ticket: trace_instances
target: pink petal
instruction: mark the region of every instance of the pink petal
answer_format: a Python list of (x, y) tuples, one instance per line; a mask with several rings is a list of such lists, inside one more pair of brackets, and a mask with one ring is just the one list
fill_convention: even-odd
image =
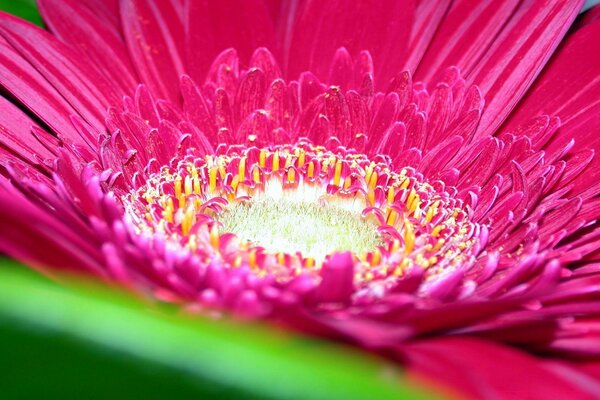
[(98, 17), (99, 20), (103, 21), (117, 32), (121, 33), (121, 25), (119, 9), (119, 0), (80, 0), (79, 2), (82, 6), (87, 8), (91, 12)]
[(463, 0), (455, 3), (441, 24), (423, 59), (417, 68), (416, 79), (426, 81), (433, 79), (435, 75), (449, 66), (454, 65), (458, 66), (464, 76), (471, 72), (494, 41), (508, 20), (512, 15), (518, 3), (518, 0), (500, 1), (484, 1), (476, 2)]
[(185, 14), (187, 18), (186, 27), (186, 72), (198, 83), (204, 82), (208, 70), (215, 56), (230, 47), (235, 48), (244, 64), (247, 64), (253, 52), (260, 47), (265, 47), (275, 51), (273, 24), (268, 9), (262, 0), (234, 0), (224, 1), (214, 0), (212, 1), (188, 1)]
[(98, 15), (88, 10), (78, 2), (73, 0), (39, 0), (38, 6), (45, 22), (54, 35), (67, 44), (79, 50), (81, 55), (89, 58), (92, 62), (107, 78), (116, 81), (122, 93), (131, 93), (138, 80), (123, 41), (118, 31), (100, 19)]
[(99, 131), (103, 129), (103, 115), (110, 104), (115, 104), (119, 99), (118, 92), (113, 84), (109, 81), (104, 79), (88, 61), (45, 31), (26, 22), (6, 14), (0, 14), (0, 33), (28, 63), (40, 73), (77, 111), (84, 119)]
[[(560, 117), (561, 125), (558, 133), (545, 148), (549, 153), (563, 148), (570, 139), (575, 138), (575, 144), (580, 149), (600, 149), (600, 137), (597, 132), (600, 127), (600, 73), (597, 68), (600, 63), (600, 20), (579, 30), (567, 39), (557, 54), (548, 65), (536, 83), (507, 123), (509, 130), (525, 123), (530, 117), (541, 114), (548, 114)], [(589, 166), (574, 183), (573, 194), (581, 193), (590, 187), (590, 183), (597, 182), (600, 177), (600, 158), (596, 155)], [(594, 193), (587, 193), (586, 197)]]
[(287, 57), (288, 76), (295, 79), (302, 71), (310, 70), (322, 79), (328, 76), (329, 64), (338, 48), (345, 47), (354, 57), (362, 50), (368, 50), (373, 57), (375, 68), (376, 87), (383, 88), (387, 87), (392, 77), (401, 72), (407, 52), (415, 6), (414, 1), (404, 1), (388, 0), (376, 2), (356, 2), (340, 0), (325, 1), (307, 1), (300, 6)]
[(532, 1), (522, 6), (510, 21), (491, 49), (478, 64), (472, 73), (468, 74), (468, 81), (478, 84), (487, 103), (478, 129), (480, 135), (490, 134), (498, 128), (533, 82), (562, 39), (581, 8), (583, 1), (561, 2), (546, 0), (544, 1)]
[(133, 61), (140, 77), (152, 90), (156, 96), (177, 102), (179, 93), (178, 88), (178, 78), (183, 72), (183, 50), (182, 45), (184, 40), (182, 24), (172, 0), (152, 1), (133, 0), (120, 2), (121, 19), (127, 45)]
[(72, 142), (78, 142), (79, 135), (70, 123), (69, 115), (77, 113), (65, 99), (25, 60), (7, 43), (0, 38), (0, 85), (49, 127), (56, 133), (64, 137), (70, 138)]
[(415, 71), (432, 40), (447, 12), (451, 2), (450, 0), (441, 0), (437, 1), (419, 1), (416, 7), (412, 30), (408, 47), (409, 53), (402, 69), (407, 70), (414, 74)]
[(427, 339), (408, 344), (399, 348), (400, 356), (406, 360), (410, 375), (417, 377), (425, 377), (432, 382), (450, 387), (470, 399), (490, 399), (501, 400), (524, 399), (581, 399), (592, 400), (594, 395), (578, 385), (578, 381), (573, 381), (549, 368), (544, 361), (537, 359), (533, 356), (503, 345), (472, 338), (457, 337), (453, 338)]
[[(54, 158), (55, 154), (51, 152), (37, 140), (35, 140), (31, 132), (31, 128), (38, 125), (14, 105), (0, 96), (0, 144), (5, 146), (24, 159), (33, 164), (37, 164), (47, 158)], [(46, 132), (39, 130), (49, 136)]]

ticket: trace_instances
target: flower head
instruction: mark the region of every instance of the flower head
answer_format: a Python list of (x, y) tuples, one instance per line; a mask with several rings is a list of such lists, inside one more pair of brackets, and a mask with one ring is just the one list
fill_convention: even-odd
[[(508, 398), (512, 392), (542, 398), (548, 393), (583, 399), (597, 389), (598, 325), (598, 192), (596, 157), (600, 89), (599, 24), (589, 17), (561, 41), (581, 8), (581, 2), (387, 2), (346, 6), (337, 1), (266, 4), (258, 0), (233, 2), (127, 1), (108, 3), (42, 0), (39, 5), (52, 34), (7, 15), (0, 16), (0, 81), (6, 97), (1, 99), (0, 133), (0, 250), (39, 268), (77, 268), (195, 310), (219, 311), (247, 318), (266, 318), (303, 331), (356, 343), (402, 361), (408, 368), (447, 383), (470, 396)], [(531, 374), (543, 383), (530, 386)]]

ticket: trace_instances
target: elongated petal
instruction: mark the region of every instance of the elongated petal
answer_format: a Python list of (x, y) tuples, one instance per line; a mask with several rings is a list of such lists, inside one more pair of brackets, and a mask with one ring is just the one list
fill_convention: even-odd
[(548, 0), (527, 2), (515, 14), (490, 50), (468, 77), (469, 81), (477, 83), (487, 101), (478, 130), (481, 135), (490, 134), (498, 128), (535, 79), (558, 45), (582, 7), (582, 1), (562, 2)]
[(211, 0), (207, 1), (187, 1), (186, 18), (186, 72), (197, 82), (204, 82), (208, 70), (215, 56), (230, 47), (235, 48), (244, 63), (248, 62), (253, 52), (260, 47), (266, 47), (271, 50), (275, 50), (275, 38), (273, 24), (266, 4), (260, 0), (240, 0), (228, 1)]
[(139, 0), (123, 0), (120, 4), (121, 19), (125, 37), (131, 56), (140, 77), (154, 92), (157, 97), (177, 101), (179, 95), (177, 78), (183, 73), (183, 26), (172, 0), (150, 2)]
[(402, 347), (402, 354), (408, 362), (409, 370), (414, 373), (422, 373), (438, 382), (443, 383), (472, 399), (494, 399), (498, 400), (559, 398), (589, 400), (593, 399), (593, 394), (580, 387), (576, 382), (556, 373), (543, 362), (530, 355), (502, 345), (471, 338), (441, 338), (420, 341)]
[(410, 38), (415, 5), (413, 1), (398, 1), (394, 0), (375, 2), (357, 2), (337, 0), (324, 2), (320, 1), (306, 1), (298, 12), (288, 56), (288, 76), (295, 77), (304, 71), (309, 70), (320, 76), (327, 76), (329, 61), (339, 47), (345, 47), (354, 56), (363, 49), (371, 53), (375, 66), (376, 86), (380, 88), (387, 87), (392, 77), (399, 73), (404, 63)]
[(39, 0), (38, 5), (45, 23), (57, 38), (79, 50), (81, 55), (89, 58), (98, 69), (104, 74), (106, 78), (114, 80), (122, 93), (131, 93), (137, 82), (134, 69), (131, 63), (124, 43), (118, 31), (108, 25), (95, 14), (76, 1), (72, 0)]
[(500, 1), (484, 1), (478, 2), (463, 0), (454, 3), (446, 17), (445, 17), (417, 70), (416, 79), (430, 81), (446, 67), (453, 65), (458, 66), (463, 74), (469, 74), (485, 54), (515, 10), (518, 4), (518, 0)]
[[(600, 20), (583, 28), (568, 38), (557, 55), (546, 68), (536, 83), (507, 123), (507, 129), (512, 130), (526, 122), (530, 117), (541, 114), (548, 114), (560, 117), (561, 125), (558, 134), (546, 148), (550, 152), (564, 147), (568, 141), (574, 138), (577, 148), (600, 149), (600, 82), (600, 71), (596, 68), (600, 63), (600, 43), (598, 39), (600, 32)], [(600, 177), (600, 158), (596, 155), (573, 189), (574, 194), (585, 190)]]

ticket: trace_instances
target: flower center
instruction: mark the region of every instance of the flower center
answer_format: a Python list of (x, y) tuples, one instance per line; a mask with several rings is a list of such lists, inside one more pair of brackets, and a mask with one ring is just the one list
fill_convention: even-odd
[(250, 201), (232, 203), (221, 213), (216, 216), (216, 220), (222, 224), (221, 231), (232, 232), (239, 238), (274, 252), (297, 253), (313, 258), (320, 262), (328, 255), (336, 251), (350, 250), (357, 254), (363, 254), (376, 249), (378, 245), (383, 244), (377, 232), (377, 223), (361, 216), (363, 205), (358, 202), (342, 198), (328, 200), (321, 186), (299, 185), (295, 190), (285, 191), (279, 181), (273, 180), (268, 183), (263, 191), (256, 193)]
[(195, 158), (191, 155), (175, 161), (149, 177), (146, 184), (122, 198), (127, 218), (138, 234), (163, 237), (170, 243), (201, 257), (202, 261), (218, 259), (225, 265), (235, 268), (248, 265), (259, 276), (272, 275), (283, 282), (303, 273), (318, 277), (320, 269), (333, 252), (351, 250), (355, 263), (355, 280), (358, 287), (376, 282), (387, 285), (415, 266), (425, 269), (431, 278), (475, 261), (478, 238), (483, 235), (478, 225), (470, 222), (462, 202), (446, 192), (442, 182), (430, 184), (411, 168), (394, 171), (385, 157), (377, 156), (375, 160), (341, 147), (334, 152), (308, 143), (294, 145), (274, 146), (267, 148), (230, 148), (223, 154)]

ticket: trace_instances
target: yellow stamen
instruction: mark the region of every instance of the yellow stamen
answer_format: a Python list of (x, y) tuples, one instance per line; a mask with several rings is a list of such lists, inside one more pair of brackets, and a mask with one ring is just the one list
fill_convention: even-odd
[(242, 157), (239, 162), (238, 171), (239, 181), (242, 182), (245, 180), (246, 172), (246, 157)]
[(410, 254), (412, 251), (414, 247), (415, 237), (414, 230), (412, 224), (407, 220), (405, 220), (404, 227), (405, 252), (405, 254)]
[(445, 227), (444, 223), (439, 225), (435, 226), (431, 234), (433, 237), (437, 237), (440, 233)]
[(181, 176), (178, 175), (175, 179), (174, 189), (175, 191), (175, 197), (178, 198), (181, 196), (182, 190), (182, 180)]
[(299, 168), (303, 166), (304, 166), (305, 162), (305, 151), (302, 149), (300, 149), (298, 159), (297, 165)]
[(289, 168), (287, 174), (287, 178), (289, 183), (295, 183), (295, 176), (296, 172), (294, 168)]
[(210, 239), (210, 243), (213, 248), (219, 250), (220, 240), (217, 225), (215, 224), (211, 227), (209, 235)]
[(340, 182), (342, 168), (343, 164), (342, 165), (342, 160), (338, 159), (335, 165), (334, 178), (333, 183), (335, 186), (339, 186)]
[(388, 190), (387, 199), (387, 200), (389, 204), (393, 204), (395, 197), (395, 191), (393, 186), (390, 186)]
[(217, 169), (214, 167), (209, 169), (209, 186), (211, 193), (215, 191), (216, 187), (217, 175)]
[(265, 150), (261, 150), (259, 156), (259, 166), (262, 168), (264, 168), (266, 164), (266, 157), (267, 155)]
[(279, 151), (275, 151), (275, 152), (272, 157), (272, 171), (278, 171), (279, 169), (280, 160), (279, 155)]
[(260, 183), (260, 180), (261, 176), (259, 167), (255, 165), (253, 168), (253, 180), (256, 184)]

